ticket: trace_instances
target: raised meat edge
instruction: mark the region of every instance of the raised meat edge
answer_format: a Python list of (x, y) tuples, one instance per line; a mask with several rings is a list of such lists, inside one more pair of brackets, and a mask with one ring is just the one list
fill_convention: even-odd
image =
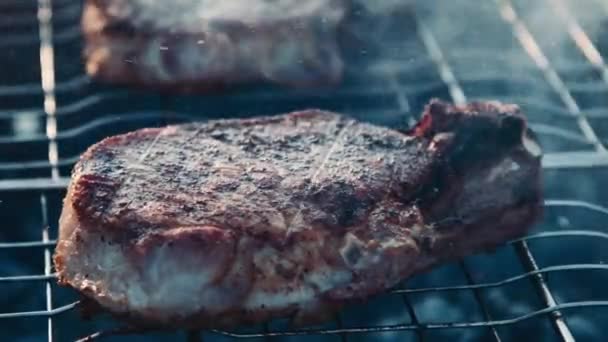
[[(460, 196), (447, 192), (449, 199), (461, 201), (462, 210), (446, 210), (442, 196), (436, 197), (428, 202), (434, 204), (422, 209), (429, 215), (444, 218), (435, 224), (439, 232), (434, 235), (421, 234), (417, 242), (421, 254), (415, 256), (410, 269), (404, 274), (404, 278), (428, 268), (437, 263), (459, 257), (485, 249), (491, 249), (511, 238), (521, 236), (541, 213), (542, 203), (540, 188), (540, 150), (532, 134), (524, 125), (521, 129), (521, 144), (509, 152), (509, 157), (498, 161), (494, 160), (493, 167), (480, 169), (466, 176), (470, 179), (452, 178), (451, 181), (459, 182)], [(472, 104), (466, 107), (453, 107), (434, 101), (428, 107), (420, 123), (407, 134), (428, 139), (439, 146), (452, 137), (444, 136), (451, 125), (446, 117), (457, 112), (475, 116), (478, 111), (497, 117), (501, 112), (508, 113), (518, 112), (517, 107), (505, 106), (497, 104)], [(473, 222), (477, 226), (482, 225), (491, 229), (475, 227), (466, 224), (467, 215), (472, 207), (484, 204), (469, 200), (479, 195), (478, 191), (483, 190), (492, 185), (492, 180), (499, 180), (494, 186), (514, 185), (508, 182), (509, 172), (519, 172), (527, 174), (518, 174), (517, 181), (529, 179), (521, 185), (521, 189), (526, 191), (525, 201), (511, 207), (503, 207), (501, 213), (492, 212), (485, 220)], [(191, 316), (187, 319), (169, 318), (169, 326), (182, 325), (199, 327), (208, 325), (210, 320), (215, 320), (211, 326), (231, 326), (242, 323), (254, 323), (278, 316), (294, 314), (294, 310), (289, 307), (284, 310), (231, 313), (224, 320), (202, 313)], [(326, 317), (348, 300), (334, 302), (321, 298), (308, 313), (302, 323), (316, 321), (312, 317)], [(61, 228), (77, 227), (80, 223), (71, 221), (73, 219), (68, 204), (62, 216)], [(138, 313), (132, 315), (123, 311), (121, 314), (141, 323)], [(508, 124), (518, 125), (522, 120), (507, 119)], [(61, 257), (55, 256), (58, 270), (62, 268)], [(99, 296), (81, 288), (85, 293), (99, 300)], [(68, 285), (70, 280), (63, 277), (60, 270), (60, 279)], [(147, 316), (145, 322), (149, 322), (152, 316)], [(459, 229), (448, 230), (450, 225)], [(114, 308), (115, 301), (107, 305)], [(167, 324), (167, 318), (163, 317), (162, 321)], [(518, 165), (519, 169), (515, 170), (514, 164)], [(164, 313), (155, 313), (162, 317)], [(477, 234), (466, 234), (471, 231)], [(529, 169), (521, 169), (522, 165)], [(488, 160), (494, 159), (488, 155)]]

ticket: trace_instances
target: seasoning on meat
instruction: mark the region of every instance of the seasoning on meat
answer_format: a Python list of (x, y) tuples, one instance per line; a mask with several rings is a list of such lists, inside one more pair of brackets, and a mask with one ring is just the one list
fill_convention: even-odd
[(86, 68), (88, 74), (103, 81), (177, 90), (206, 90), (222, 86), (254, 82), (262, 82), (289, 85), (311, 85), (336, 83), (342, 76), (343, 63), (336, 39), (338, 28), (346, 14), (347, 0), (174, 0), (170, 2), (143, 0), (86, 0), (84, 8), (82, 26), (84, 31)]
[(395, 286), (399, 281), (439, 263), (493, 248), (525, 233), (539, 215), (542, 207), (540, 149), (517, 106), (492, 102), (453, 106), (434, 100), (427, 107), (420, 122), (407, 133), (371, 125), (329, 112), (310, 110), (275, 116), (241, 120), (233, 119), (146, 129), (105, 139), (87, 150), (76, 165), (61, 217), (59, 241), (54, 258), (60, 283), (74, 288), (114, 314), (140, 324), (206, 328), (261, 322), (276, 317), (290, 317), (297, 323), (312, 323), (329, 316), (347, 301), (366, 298)]

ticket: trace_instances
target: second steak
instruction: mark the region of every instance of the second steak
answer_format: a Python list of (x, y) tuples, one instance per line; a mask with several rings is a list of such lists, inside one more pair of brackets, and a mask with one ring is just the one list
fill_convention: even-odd
[(111, 82), (174, 90), (215, 88), (220, 86), (256, 82), (266, 82), (290, 85), (330, 84), (340, 80), (343, 64), (336, 41), (337, 30), (346, 13), (346, 0), (175, 0), (170, 2), (139, 0), (86, 0), (82, 22), (86, 42), (85, 53), (87, 73), (98, 79)]

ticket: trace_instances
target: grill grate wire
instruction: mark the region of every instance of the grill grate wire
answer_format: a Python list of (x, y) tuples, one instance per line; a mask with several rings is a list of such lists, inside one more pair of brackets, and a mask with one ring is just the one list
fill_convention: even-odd
[[(489, 330), (494, 340), (502, 341), (497, 327), (508, 326), (536, 317), (546, 317), (552, 324), (561, 341), (575, 341), (563, 315), (565, 311), (587, 307), (608, 307), (608, 301), (581, 301), (557, 303), (547, 281), (548, 274), (566, 272), (583, 272), (593, 270), (608, 271), (608, 266), (600, 264), (575, 264), (539, 267), (528, 243), (533, 240), (579, 237), (608, 240), (608, 234), (594, 230), (574, 229), (530, 235), (510, 243), (517, 253), (525, 273), (496, 282), (482, 283), (476, 282), (474, 274), (464, 260), (459, 263), (460, 271), (467, 281), (467, 285), (418, 288), (397, 288), (390, 293), (400, 295), (411, 319), (410, 323), (375, 326), (345, 327), (338, 315), (335, 329), (272, 330), (266, 325), (262, 333), (242, 333), (219, 331), (214, 333), (236, 338), (266, 338), (297, 335), (337, 335), (346, 342), (351, 334), (402, 331), (415, 331), (418, 341), (425, 340), (425, 332), (432, 330), (467, 328), (481, 328)], [(55, 279), (51, 263), (51, 251), (56, 241), (50, 238), (47, 193), (52, 191), (65, 188), (69, 179), (61, 176), (60, 166), (73, 164), (75, 158), (60, 158), (57, 141), (61, 134), (57, 122), (57, 115), (76, 115), (89, 106), (113, 97), (128, 96), (117, 91), (94, 94), (58, 108), (55, 95), (59, 92), (73, 91), (89, 83), (82, 75), (56, 85), (53, 45), (80, 36), (77, 28), (52, 35), (53, 4), (51, 0), (38, 0), (38, 15), (41, 75), (40, 84), (0, 86), (0, 97), (39, 94), (43, 97), (42, 115), (46, 117), (45, 139), (48, 150), (48, 160), (34, 163), (0, 163), (0, 168), (38, 167), (50, 171), (50, 176), (37, 179), (13, 179), (0, 181), (0, 191), (32, 191), (40, 194), (42, 238), (38, 241), (0, 243), (0, 250), (23, 249), (42, 250), (44, 259), (44, 274), (20, 276), (0, 276), (0, 282), (44, 282), (46, 310), (0, 313), (0, 319), (24, 319), (34, 317), (47, 318), (47, 339), (52, 342), (54, 335), (52, 319), (75, 309), (79, 303), (75, 302), (54, 307), (51, 282)], [(547, 156), (546, 168), (592, 168), (608, 165), (607, 149), (593, 127), (585, 110), (582, 110), (557, 70), (553, 67), (534, 37), (509, 0), (496, 0), (498, 9), (504, 21), (510, 25), (522, 48), (541, 71), (547, 83), (560, 98), (569, 115), (574, 116), (584, 138), (593, 147), (593, 151), (556, 152)], [(457, 291), (471, 291), (483, 315), (483, 320), (466, 322), (426, 323), (419, 318), (409, 296), (419, 294)], [(500, 287), (527, 279), (533, 283), (545, 307), (507, 319), (494, 319), (480, 291), (484, 289)], [(415, 17), (416, 32), (454, 103), (466, 103), (467, 96), (430, 27), (422, 19)], [(604, 82), (608, 85), (608, 69), (601, 55), (587, 34), (570, 14), (562, 0), (548, 0), (567, 25), (570, 36), (590, 64), (598, 70)], [(396, 99), (399, 114), (404, 115), (413, 109), (408, 99), (412, 96), (411, 90), (401, 85), (393, 72), (382, 74)], [(546, 207), (577, 207), (608, 215), (608, 208), (584, 201), (559, 199), (546, 201)], [(27, 40), (19, 37), (13, 40), (2, 40), (7, 44), (23, 44)], [(349, 97), (366, 91), (373, 92), (373, 86), (366, 89), (353, 89)], [(9, 111), (0, 113), (0, 117), (14, 115)], [(75, 137), (87, 131), (72, 131)], [(66, 13), (78, 13), (61, 7)]]
[[(44, 95), (43, 108), (47, 118), (46, 123), (46, 136), (48, 140), (48, 158), (51, 169), (51, 179), (58, 180), (60, 176), (58, 166), (57, 123), (56, 116), (55, 79), (55, 69), (54, 58), (52, 21), (53, 10), (51, 0), (38, 0), (38, 10), (37, 15), (39, 23), (40, 53), (41, 81), (41, 86)], [(42, 219), (42, 243), (49, 243), (49, 225), (46, 196), (42, 193), (41, 197)], [(47, 279), (45, 283), (45, 290), (46, 308), (47, 312), (52, 312), (53, 306), (51, 280)], [(51, 255), (51, 251), (49, 247), (44, 247), (44, 274), (48, 277), (51, 273), (52, 266)], [(47, 317), (47, 338), (48, 342), (52, 342), (54, 339), (52, 316)]]
[[(467, 99), (464, 92), (450, 67), (445, 60), (442, 51), (431, 32), (422, 21), (417, 20), (418, 31), (423, 42), (429, 54), (436, 64), (440, 72), (442, 79), (448, 86), (450, 95), (454, 103), (463, 105), (467, 103)], [(534, 269), (536, 264), (524, 240), (517, 243), (517, 248), (520, 255), (525, 264), (525, 269), (529, 271)], [(533, 279), (537, 280), (537, 286), (543, 289), (544, 298), (550, 308), (554, 308), (556, 304), (551, 294), (548, 290), (541, 275), (539, 274)], [(556, 325), (561, 336), (564, 341), (572, 341), (572, 337), (567, 327), (563, 326), (563, 322), (560, 317), (555, 317)], [(481, 297), (477, 288), (472, 288), (477, 302), (480, 305), (486, 320), (491, 322), (489, 311)], [(469, 285), (476, 285), (471, 275), (464, 262), (461, 260), (460, 265)], [(490, 325), (493, 335), (497, 341), (501, 340), (494, 326)], [(551, 313), (560, 316), (559, 311), (555, 311)]]

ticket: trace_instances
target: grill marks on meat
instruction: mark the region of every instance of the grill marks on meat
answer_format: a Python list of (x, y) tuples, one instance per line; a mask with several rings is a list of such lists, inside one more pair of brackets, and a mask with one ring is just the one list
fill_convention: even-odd
[(85, 49), (86, 69), (88, 74), (100, 80), (151, 87), (177, 90), (208, 89), (226, 85), (256, 82), (275, 83), (289, 85), (329, 84), (339, 81), (344, 66), (336, 41), (337, 31), (346, 13), (346, 0), (231, 0), (174, 0), (169, 7), (163, 2), (143, 0), (86, 0), (82, 22), (86, 44)]
[(55, 260), (60, 282), (81, 291), (115, 314), (126, 316), (140, 324), (160, 324), (183, 327), (223, 327), (287, 316), (300, 323), (328, 316), (347, 300), (366, 298), (396, 285), (401, 280), (440, 262), (491, 248), (525, 232), (541, 211), (540, 174), (540, 150), (517, 107), (493, 102), (454, 107), (435, 100), (427, 108), (419, 124), (406, 133), (359, 122), (334, 113), (312, 110), (246, 120), (225, 120), (141, 130), (103, 140), (89, 149), (77, 164), (65, 203)]

